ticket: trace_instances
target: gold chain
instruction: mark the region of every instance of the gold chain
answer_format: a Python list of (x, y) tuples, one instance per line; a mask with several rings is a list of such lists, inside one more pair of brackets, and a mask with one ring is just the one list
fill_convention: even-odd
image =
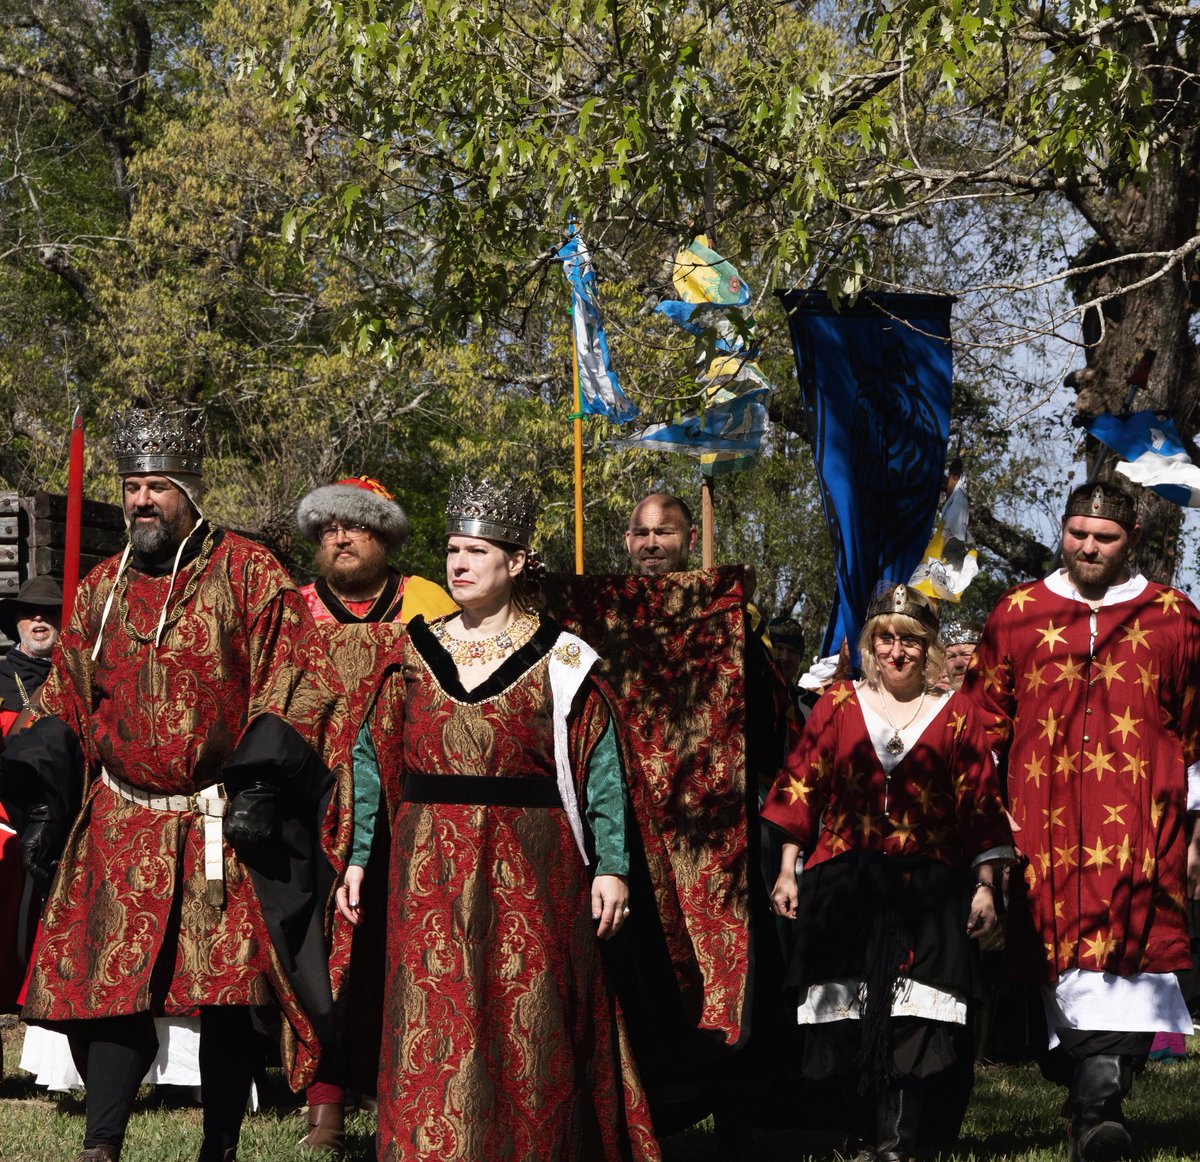
[[(193, 571), (186, 584), (175, 603), (173, 612), (164, 620), (162, 630), (164, 634), (181, 618), (186, 604), (194, 592), (206, 567), (212, 550), (215, 533), (215, 527), (210, 524), (197, 557), (193, 563)], [(157, 632), (157, 625), (154, 631), (145, 635), (134, 627), (129, 616), (127, 597), (128, 570), (121, 577), (117, 586), (117, 603), (122, 623), (129, 635), (136, 640), (146, 644), (153, 641)]]
[(525, 645), (534, 635), (540, 623), (538, 615), (525, 613), (514, 619), (506, 629), (488, 638), (473, 640), (465, 640), (454, 637), (448, 633), (445, 622), (438, 622), (430, 627), (432, 633), (454, 662), (457, 667), (466, 667), (476, 665), (486, 665), (495, 660), (503, 658)]

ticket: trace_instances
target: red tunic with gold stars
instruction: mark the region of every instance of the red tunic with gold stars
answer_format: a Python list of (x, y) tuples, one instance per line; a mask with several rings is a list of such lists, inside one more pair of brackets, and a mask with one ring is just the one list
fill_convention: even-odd
[(820, 698), (762, 808), (761, 817), (788, 833), (806, 854), (805, 869), (848, 851), (876, 850), (888, 855), (925, 856), (966, 871), (976, 856), (1013, 843), (982, 728), (973, 706), (961, 697), (951, 695), (890, 773), (886, 775), (870, 737), (854, 684), (839, 681)]
[(1051, 983), (1071, 968), (1126, 975), (1168, 972), (1190, 966), (1185, 904), (1187, 768), (1196, 762), (1200, 723), (1193, 687), (1200, 658), (1200, 614), (1182, 593), (1137, 577), (1112, 588), (1095, 608), (1079, 599), (1062, 570), (1043, 581), (1017, 587), (1003, 596), (988, 621), (963, 692), (978, 705), (995, 754), (1006, 758), (1009, 808), (1020, 829), (1016, 842), (1029, 861), (1024, 873), (1036, 941), (1030, 934), (1027, 964), (1013, 966)]

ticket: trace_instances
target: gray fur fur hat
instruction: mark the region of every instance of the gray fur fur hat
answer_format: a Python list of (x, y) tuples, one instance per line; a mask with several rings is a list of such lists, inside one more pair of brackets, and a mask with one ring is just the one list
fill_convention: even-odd
[(344, 521), (369, 528), (392, 548), (401, 545), (408, 535), (408, 522), (406, 514), (380, 482), (370, 477), (360, 476), (343, 479), (315, 489), (302, 498), (297, 509), (297, 524), (301, 532), (313, 542), (319, 542), (319, 529), (332, 522)]

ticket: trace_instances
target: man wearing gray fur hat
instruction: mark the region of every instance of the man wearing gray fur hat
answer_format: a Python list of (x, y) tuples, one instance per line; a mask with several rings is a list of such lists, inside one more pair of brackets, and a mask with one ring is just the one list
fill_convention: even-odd
[(316, 544), (315, 562), (321, 574), (316, 581), (300, 589), (316, 622), (348, 624), (397, 621), (405, 624), (419, 613), (428, 621), (458, 609), (442, 587), (419, 576), (405, 576), (387, 563), (387, 554), (406, 540), (409, 526), (405, 512), (380, 482), (367, 476), (350, 477), (313, 490), (302, 499), (297, 509), (297, 523), (301, 532)]

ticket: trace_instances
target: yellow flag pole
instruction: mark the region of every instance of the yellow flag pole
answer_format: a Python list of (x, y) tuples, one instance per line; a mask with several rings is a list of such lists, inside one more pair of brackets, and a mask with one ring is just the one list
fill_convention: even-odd
[(704, 476), (702, 482), (702, 537), (701, 541), (702, 557), (702, 568), (712, 568), (714, 564), (713, 555), (714, 497), (714, 479), (710, 476)]
[(574, 392), (574, 414), (573, 418), (575, 517), (575, 566), (577, 575), (584, 575), (584, 519), (583, 496), (583, 447), (582, 404), (577, 351), (573, 331), (572, 336), (572, 357)]

